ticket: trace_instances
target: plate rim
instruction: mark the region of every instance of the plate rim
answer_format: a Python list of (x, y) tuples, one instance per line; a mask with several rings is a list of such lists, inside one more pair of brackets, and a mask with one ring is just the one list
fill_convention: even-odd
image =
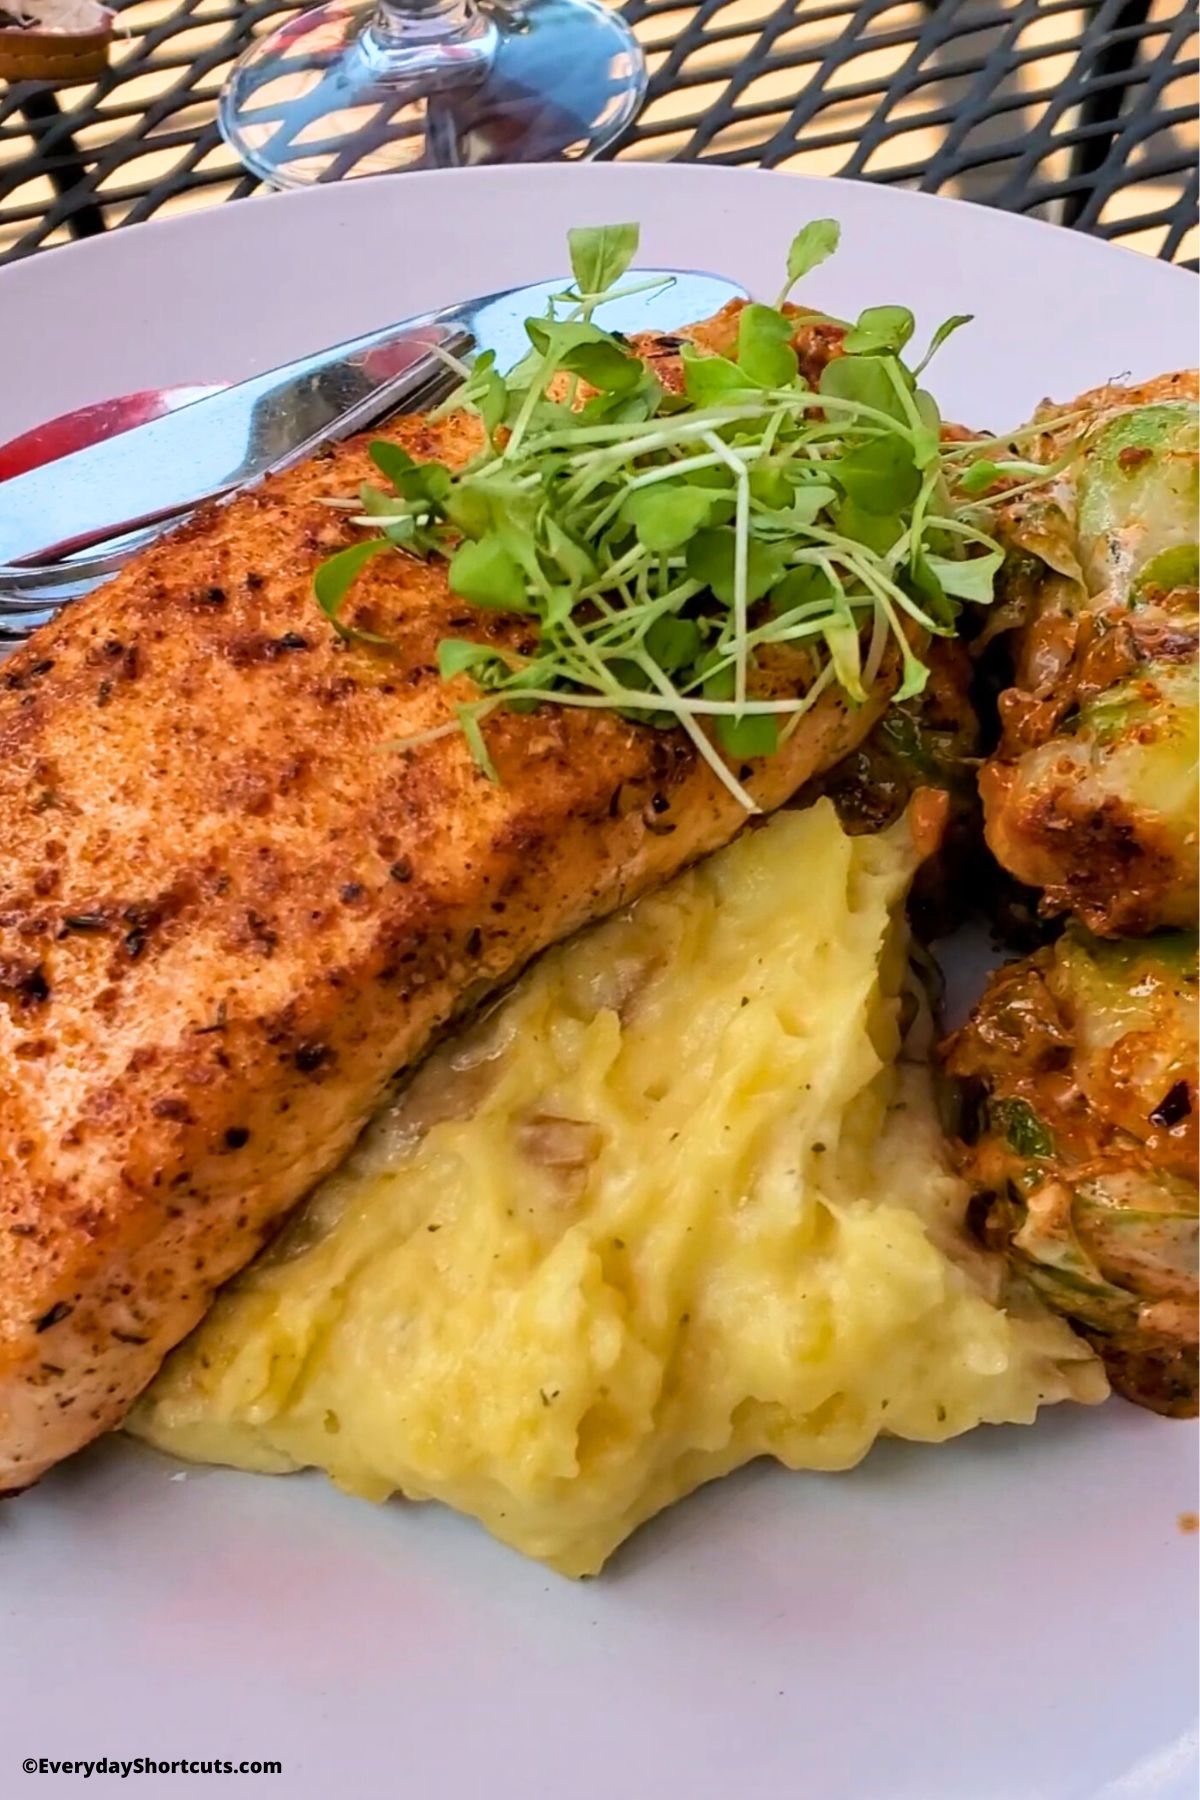
[(1072, 245), (1078, 257), (1119, 255), (1158, 273), (1147, 278), (1179, 284), (1197, 279), (1192, 271), (1087, 231), (975, 200), (843, 176), (811, 176), (800, 171), (699, 162), (606, 162), (490, 165), (467, 169), (410, 171), (281, 191), (263, 190), (244, 197), (250, 206), (220, 201), (193, 210), (115, 227), (99, 235), (32, 252), (0, 269), (0, 279), (10, 294), (15, 285), (42, 279), (33, 273), (48, 267), (62, 271), (68, 254), (72, 276), (84, 255), (94, 263), (105, 257), (130, 255), (148, 226), (157, 238), (217, 234), (230, 228), (224, 221), (251, 215), (251, 206), (287, 204), (296, 213), (304, 206), (315, 213), (369, 204), (355, 197), (364, 190), (391, 189), (400, 183), (417, 190), (470, 181), (474, 187), (511, 187), (528, 178), (601, 186), (632, 181), (652, 185), (692, 184), (699, 180), (764, 184), (798, 184), (812, 193), (831, 192), (830, 212), (837, 213), (837, 195), (850, 189), (871, 191), (902, 207), (947, 213), (952, 217), (985, 214), (989, 231), (1014, 233), (1032, 245), (1042, 241), (1045, 231)]

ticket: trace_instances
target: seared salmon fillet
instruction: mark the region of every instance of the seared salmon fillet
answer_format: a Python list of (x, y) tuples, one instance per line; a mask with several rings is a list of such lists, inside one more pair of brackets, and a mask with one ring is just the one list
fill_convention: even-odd
[[(475, 695), (464, 677), (447, 687), (436, 670), (438, 640), (465, 632), (521, 646), (527, 621), (468, 609), (449, 592), (444, 567), (393, 554), (371, 561), (345, 615), (390, 646), (341, 641), (314, 605), (313, 568), (360, 534), (321, 498), (352, 494), (371, 470), (365, 442), (354, 442), (197, 517), (44, 629), (0, 671), (0, 1491), (18, 1489), (120, 1419), (169, 1351), (202, 1317), (217, 1287), (247, 1263), (309, 1188), (341, 1158), (390, 1085), (442, 1029), (554, 940), (620, 906), (734, 836), (746, 816), (683, 736), (573, 708), (494, 714), (484, 728), (500, 783), (487, 780), (456, 730), (404, 752), (390, 742), (452, 721), (452, 703)], [(865, 707), (827, 690), (778, 755), (745, 771), (746, 785), (767, 810), (856, 745), (880, 715), (897, 674), (889, 658)], [(461, 465), (479, 446), (473, 419), (401, 420), (388, 433), (414, 455)], [(764, 679), (794, 685), (812, 671), (800, 658)]]

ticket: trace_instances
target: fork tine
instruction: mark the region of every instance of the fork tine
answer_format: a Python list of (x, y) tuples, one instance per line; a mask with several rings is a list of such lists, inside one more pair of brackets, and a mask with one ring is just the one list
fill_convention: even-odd
[(77, 584), (72, 584), (70, 591), (58, 592), (25, 592), (23, 588), (0, 586), (0, 617), (9, 614), (42, 613), (51, 611), (75, 597), (80, 590)]
[(0, 649), (6, 646), (14, 648), (27, 641), (37, 627), (48, 620), (49, 614), (41, 618), (37, 618), (26, 624), (20, 624), (0, 618)]
[(102, 555), (47, 565), (0, 564), (0, 596), (29, 593), (98, 580), (119, 571), (141, 545), (133, 544), (119, 550)]
[(142, 546), (141, 536), (118, 550), (101, 557), (84, 558), (43, 568), (0, 564), (0, 642), (22, 641), (32, 629), (51, 618), (65, 605), (91, 591), (126, 565)]

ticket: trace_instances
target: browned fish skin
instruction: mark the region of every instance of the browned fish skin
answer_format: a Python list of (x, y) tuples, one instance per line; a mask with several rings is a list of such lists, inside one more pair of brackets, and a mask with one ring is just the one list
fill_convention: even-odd
[[(0, 673), (0, 1489), (16, 1490), (120, 1419), (161, 1361), (308, 1188), (342, 1156), (395, 1074), (419, 1055), (436, 1029), (543, 947), (730, 839), (745, 816), (683, 738), (576, 708), (496, 716), (485, 729), (502, 785), (487, 782), (456, 733), (401, 755), (385, 744), (451, 717), (434, 658), (440, 637), (473, 633), (520, 643), (521, 621), (471, 612), (449, 594), (443, 570), (391, 555), (368, 565), (348, 616), (392, 640), (392, 651), (340, 643), (316, 609), (310, 589), (314, 564), (359, 534), (318, 497), (353, 493), (370, 468), (358, 442), (200, 517), (45, 628)], [(859, 712), (825, 695), (778, 756), (748, 772), (747, 784), (768, 809), (860, 741), (884, 706), (894, 668)], [(392, 433), (415, 455), (462, 461), (477, 446), (473, 426), (459, 418), (435, 427), (409, 420)]]

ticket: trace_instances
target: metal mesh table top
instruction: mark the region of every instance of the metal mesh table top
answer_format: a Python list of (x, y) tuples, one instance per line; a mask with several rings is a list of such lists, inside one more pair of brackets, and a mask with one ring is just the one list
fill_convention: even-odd
[[(615, 154), (624, 159), (687, 159), (853, 176), (952, 194), (1077, 226), (1166, 259), (1193, 264), (1197, 254), (1197, 14), (1190, 0), (854, 0), (628, 0), (624, 9), (646, 51), (652, 82), (642, 114)], [(255, 186), (217, 135), (215, 102), (231, 63), (250, 38), (298, 9), (279, 0), (132, 0), (122, 7), (109, 70), (97, 81), (72, 88), (23, 83), (0, 91), (0, 262), (99, 231), (244, 195)]]

